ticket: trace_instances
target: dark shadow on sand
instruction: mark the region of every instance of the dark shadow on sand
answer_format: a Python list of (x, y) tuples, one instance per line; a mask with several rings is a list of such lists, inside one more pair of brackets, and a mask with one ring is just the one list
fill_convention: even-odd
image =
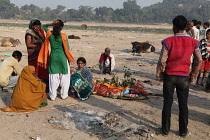
[[(209, 100), (205, 98), (201, 98), (197, 96), (190, 94), (189, 95), (188, 101), (189, 113), (189, 119), (195, 121), (201, 122), (201, 123), (209, 125), (209, 121), (210, 115), (209, 115), (204, 112), (204, 113), (190, 109), (190, 106), (194, 106), (208, 110), (210, 110), (210, 107), (208, 103), (210, 102)], [(137, 102), (141, 102), (155, 108), (162, 110), (163, 105), (163, 101), (162, 101), (161, 105), (156, 102), (156, 100), (163, 100), (163, 98), (164, 97), (150, 97), (152, 98), (148, 101), (149, 100), (140, 100)], [(176, 104), (174, 103), (173, 102), (172, 109), (172, 114), (179, 116), (179, 113), (178, 104)], [(175, 91), (173, 98), (175, 102), (176, 101), (178, 102), (178, 99)], [(160, 116), (161, 118), (161, 113)], [(151, 88), (150, 90), (152, 90)], [(156, 90), (155, 88), (154, 90)]]

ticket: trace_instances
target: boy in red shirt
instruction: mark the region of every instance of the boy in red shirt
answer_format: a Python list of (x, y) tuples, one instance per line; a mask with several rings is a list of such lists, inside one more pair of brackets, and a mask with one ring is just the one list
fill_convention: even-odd
[[(173, 23), (173, 31), (175, 35), (166, 39), (162, 41), (162, 48), (159, 61), (157, 67), (156, 78), (159, 79), (163, 78), (163, 92), (164, 102), (162, 114), (162, 126), (161, 131), (163, 135), (168, 135), (170, 129), (171, 109), (173, 101), (173, 94), (176, 87), (179, 106), (179, 135), (182, 137), (186, 137), (190, 134), (187, 128), (188, 122), (188, 108), (187, 103), (189, 92), (189, 82), (195, 84), (197, 76), (198, 75), (201, 63), (201, 56), (200, 51), (198, 47), (200, 43), (196, 40), (184, 34), (185, 28), (186, 30), (187, 20), (184, 16), (181, 15), (174, 18)], [(190, 71), (191, 61), (190, 61), (192, 54), (194, 57), (194, 63), (191, 73)], [(190, 75), (190, 80), (189, 78)]]

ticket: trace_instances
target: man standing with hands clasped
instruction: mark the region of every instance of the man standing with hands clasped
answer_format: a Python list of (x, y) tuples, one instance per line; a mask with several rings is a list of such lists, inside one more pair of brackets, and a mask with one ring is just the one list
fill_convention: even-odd
[[(161, 131), (162, 135), (168, 135), (170, 130), (171, 114), (171, 108), (173, 101), (173, 97), (174, 89), (176, 88), (177, 95), (178, 99), (179, 109), (179, 135), (182, 137), (187, 137), (190, 133), (187, 128), (188, 124), (188, 105), (187, 105), (189, 93), (189, 83), (195, 84), (196, 80), (201, 64), (202, 58), (199, 49), (199, 41), (196, 40), (184, 34), (185, 28), (186, 30), (187, 20), (184, 16), (180, 15), (175, 17), (172, 22), (173, 22), (173, 28), (174, 36), (167, 38), (162, 41), (162, 48), (158, 64), (157, 65), (157, 69), (156, 76), (157, 80), (163, 79), (163, 91), (164, 103), (162, 113), (162, 124)], [(192, 55), (194, 56), (193, 65), (191, 72), (190, 71), (191, 62), (190, 60)]]

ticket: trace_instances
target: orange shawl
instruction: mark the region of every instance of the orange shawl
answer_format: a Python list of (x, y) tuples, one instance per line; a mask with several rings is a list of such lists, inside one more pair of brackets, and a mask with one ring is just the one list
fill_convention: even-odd
[[(46, 68), (48, 67), (49, 53), (50, 36), (52, 33), (51, 31), (47, 31), (45, 42), (43, 44), (40, 50), (38, 58), (38, 65), (43, 67)], [(74, 58), (68, 49), (67, 41), (66, 39), (66, 35), (67, 34), (61, 33), (63, 48), (64, 46), (64, 51), (66, 55), (69, 62), (73, 62), (74, 60)]]
[(17, 83), (15, 87), (12, 95), (12, 99), (10, 105), (0, 109), (3, 111), (14, 112), (24, 112), (36, 110), (40, 105), (42, 102), (45, 91), (46, 85), (34, 76), (35, 72), (35, 67), (33, 66), (26, 66), (22, 71)]

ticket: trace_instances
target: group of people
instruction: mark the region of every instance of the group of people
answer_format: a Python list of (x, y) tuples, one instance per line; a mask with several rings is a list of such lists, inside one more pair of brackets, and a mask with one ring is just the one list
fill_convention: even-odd
[[(57, 96), (57, 90), (60, 86), (61, 99), (66, 99), (70, 90), (71, 96), (76, 96), (82, 100), (86, 100), (90, 96), (92, 88), (92, 82), (93, 78), (91, 70), (87, 67), (85, 58), (81, 57), (77, 59), (77, 69), (70, 69), (70, 63), (74, 63), (74, 58), (69, 50), (70, 48), (66, 34), (60, 32), (65, 24), (61, 20), (57, 20), (49, 24), (45, 24), (41, 26), (41, 22), (37, 19), (33, 19), (30, 23), (29, 28), (26, 32), (25, 39), (28, 52), (28, 65), (21, 72), (18, 63), (21, 59), (22, 53), (18, 51), (13, 52), (12, 57), (5, 59), (0, 65), (0, 85), (6, 90), (11, 87), (13, 87), (15, 83), (13, 79), (15, 79), (19, 76), (18, 81), (14, 89), (10, 105), (0, 109), (4, 111), (31, 111), (36, 109), (41, 105), (45, 105), (44, 99), (47, 99), (46, 90), (46, 84), (49, 89), (49, 97), (51, 100), (55, 100)], [(163, 93), (164, 101), (162, 113), (162, 126), (160, 130), (163, 135), (168, 135), (170, 130), (171, 118), (171, 108), (173, 101), (173, 95), (175, 88), (177, 93), (179, 108), (179, 133), (181, 137), (185, 137), (189, 136), (190, 132), (187, 127), (188, 125), (188, 108), (189, 84), (198, 84), (200, 74), (203, 69), (204, 71), (204, 78), (209, 70), (210, 38), (210, 34), (209, 23), (204, 23), (204, 27), (205, 31), (204, 35), (204, 39), (198, 42), (201, 31), (196, 26), (198, 22), (194, 20), (188, 22), (184, 16), (180, 15), (172, 19), (174, 36), (167, 38), (162, 41), (162, 48), (159, 60), (157, 66), (156, 76), (157, 80), (163, 80)], [(115, 64), (115, 59), (109, 48), (106, 48), (104, 53), (100, 55), (99, 65), (102, 74), (110, 73), (113, 71)], [(53, 26), (53, 31), (48, 30), (48, 26)], [(204, 85), (204, 79), (202, 79), (201, 85)], [(51, 47), (49, 52), (49, 43)]]
[[(197, 85), (205, 86), (205, 90), (208, 92), (209, 92), (210, 86), (210, 75), (208, 75), (207, 81), (206, 78), (208, 73), (210, 69), (210, 33), (209, 22), (205, 22), (203, 25), (204, 30), (204, 34), (203, 39), (200, 40), (200, 44), (199, 48), (201, 52), (202, 58), (202, 64), (197, 80), (197, 84), (196, 82), (197, 86), (199, 86)], [(199, 80), (202, 72), (203, 72), (202, 80), (201, 81), (199, 85)], [(205, 81), (206, 79), (206, 83), (205, 85)]]
[[(6, 111), (12, 111), (16, 112), (31, 111), (36, 109), (40, 106), (47, 106), (47, 97), (51, 100), (55, 100), (57, 96), (57, 91), (60, 87), (60, 94), (62, 99), (68, 98), (70, 89), (70, 94), (79, 98), (82, 100), (86, 100), (90, 95), (92, 90), (93, 78), (91, 70), (86, 66), (86, 62), (85, 58), (81, 57), (77, 59), (77, 69), (70, 69), (70, 64), (74, 64), (75, 60), (70, 51), (70, 47), (67, 35), (61, 32), (64, 26), (64, 22), (60, 20), (56, 20), (51, 23), (42, 25), (39, 19), (34, 18), (30, 21), (29, 26), (26, 32), (25, 37), (25, 41), (27, 49), (28, 55), (28, 66), (24, 67), (22, 71), (18, 63), (22, 57), (22, 53), (19, 51), (14, 51), (11, 57), (6, 58), (0, 65), (0, 86), (4, 92), (13, 89), (12, 99), (10, 104), (11, 105), (0, 109)], [(114, 55), (110, 53), (110, 49), (106, 48), (104, 53), (101, 56), (99, 61), (102, 74), (110, 73), (114, 68), (115, 62)], [(52, 31), (47, 28), (50, 26), (54, 27)]]
[[(205, 81), (210, 68), (210, 35), (209, 22), (204, 22), (203, 25), (204, 33), (202, 33), (201, 26), (201, 22), (196, 20), (191, 20), (193, 21), (188, 21), (186, 29), (187, 36), (188, 35), (193, 38), (199, 41), (201, 42), (200, 43), (199, 47), (202, 57), (202, 65), (196, 81), (196, 85), (194, 86), (200, 86), (198, 85), (205, 86), (206, 91), (208, 91), (210, 88), (210, 82), (207, 82), (210, 81), (210, 77), (209, 75), (206, 83), (205, 85)], [(202, 78), (200, 83), (200, 79), (202, 72), (203, 74)], [(202, 38), (200, 41), (200, 36)], [(204, 35), (201, 35), (202, 34)]]

